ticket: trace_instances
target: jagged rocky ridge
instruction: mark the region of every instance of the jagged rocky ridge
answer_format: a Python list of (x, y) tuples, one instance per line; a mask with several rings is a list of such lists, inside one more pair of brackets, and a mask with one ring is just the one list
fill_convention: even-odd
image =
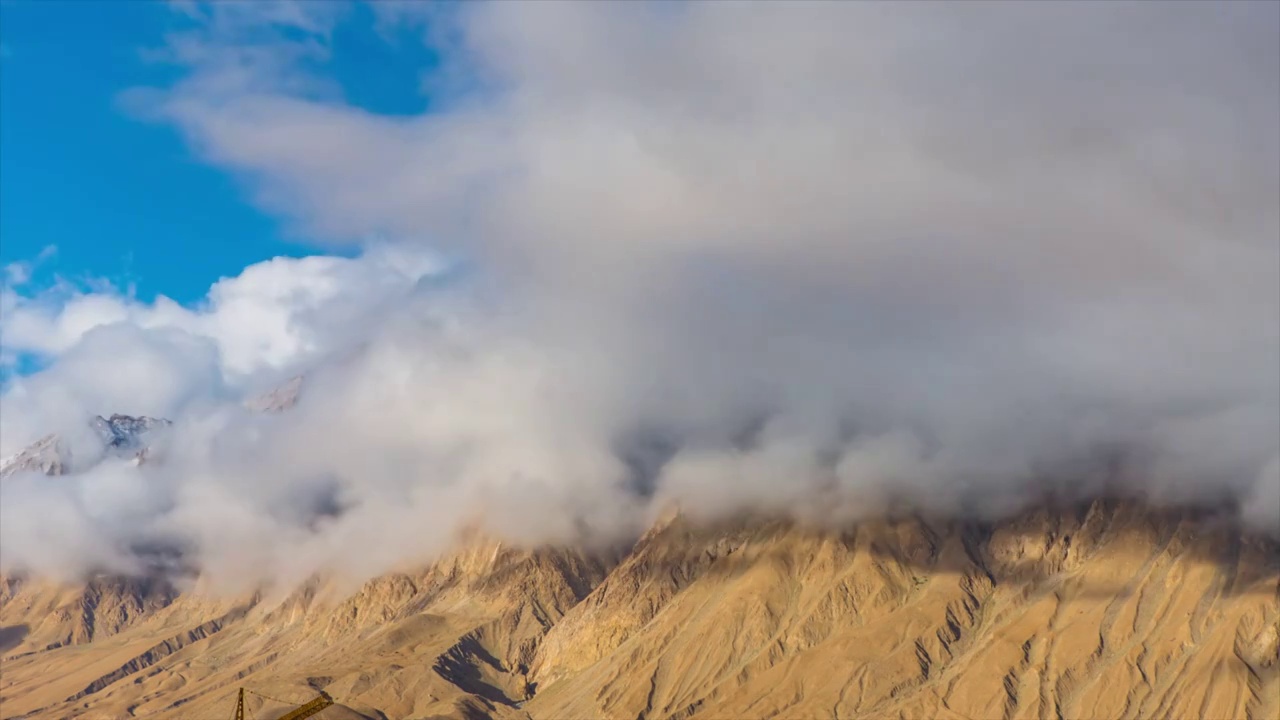
[(283, 596), (210, 597), (197, 587), (180, 592), (161, 581), (94, 580), (87, 588), (58, 588), (28, 579), (7, 579), (0, 589), (0, 635), (4, 668), (0, 694), (6, 717), (220, 717), (242, 683), (277, 697), (300, 698), (322, 687), (344, 706), (319, 717), (456, 718), (1073, 717), (1275, 717), (1280, 707), (1280, 549), (1270, 540), (1245, 535), (1230, 518), (1192, 510), (1155, 510), (1137, 501), (1110, 499), (1068, 506), (1045, 505), (998, 524), (911, 516), (865, 522), (841, 532), (820, 531), (769, 518), (741, 518), (707, 526), (674, 514), (616, 556), (591, 556), (568, 549), (518, 549), (478, 537), (460, 538), (457, 552), (415, 571), (386, 575), (349, 592), (321, 577)]
[[(340, 700), (323, 718), (620, 718), (631, 719), (967, 717), (1280, 717), (1280, 549), (1273, 540), (1248, 535), (1229, 513), (1195, 508), (1155, 509), (1135, 499), (1103, 498), (1078, 503), (1045, 502), (999, 523), (905, 514), (822, 531), (772, 517), (742, 517), (708, 525), (672, 512), (630, 547), (595, 555), (568, 548), (514, 548), (475, 534), (458, 538), (456, 551), (421, 568), (380, 577), (354, 589), (322, 576), (280, 595), (268, 590), (224, 597), (155, 563), (145, 578), (96, 577), (73, 587), (25, 577), (0, 577), (0, 708), (4, 718), (225, 717), (241, 684), (299, 703), (321, 688)], [(159, 421), (112, 416), (101, 435), (107, 447), (136, 452)], [(284, 411), (297, 400), (297, 382), (254, 407)], [(285, 708), (254, 700), (253, 717), (276, 718)]]
[[(100, 453), (89, 453), (94, 460), (103, 456), (130, 457), (140, 463), (149, 457), (151, 443), (157, 431), (172, 426), (171, 420), (160, 418), (114, 414), (107, 418), (96, 416), (88, 424), (102, 445)], [(61, 475), (75, 468), (75, 457), (67, 442), (56, 434), (49, 434), (8, 458), (0, 459), (0, 479), (26, 472), (35, 472), (47, 475)], [(299, 399), (304, 378), (298, 375), (275, 389), (246, 401), (245, 407), (256, 412), (283, 412), (293, 407)]]
[[(145, 461), (148, 456), (150, 443), (157, 431), (171, 425), (169, 420), (144, 416), (133, 416), (114, 414), (107, 418), (96, 416), (88, 424), (101, 444), (97, 451), (89, 453), (91, 461), (105, 457), (129, 457), (138, 462)], [(53, 433), (42, 438), (13, 456), (0, 460), (0, 479), (26, 472), (36, 472), (48, 475), (61, 475), (76, 467), (77, 456), (64, 439)]]

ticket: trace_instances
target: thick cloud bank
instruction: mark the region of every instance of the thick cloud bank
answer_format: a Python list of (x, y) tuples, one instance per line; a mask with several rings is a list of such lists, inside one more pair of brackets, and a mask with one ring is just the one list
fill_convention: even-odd
[[(1163, 502), (1232, 502), (1254, 526), (1280, 534), (1280, 6), (1273, 3), (921, 3), (515, 3), (377, 6), (379, 26), (419, 32), (445, 59), (426, 79), (434, 107), (418, 117), (381, 115), (349, 105), (324, 71), (343, 12), (323, 3), (200, 6), (163, 54), (190, 71), (175, 87), (132, 91), (125, 104), (152, 121), (176, 124), (204, 159), (244, 177), (260, 203), (319, 240), (392, 239), (354, 259), (273, 260), (215, 285), (204, 308), (138, 304), (109, 293), (4, 296), (6, 349), (56, 356), (54, 364), (4, 395), (5, 451), (92, 411), (166, 414), (177, 421), (162, 462), (61, 478), (19, 477), (3, 485), (3, 566), (65, 571), (131, 562), (125, 547), (159, 538), (182, 543), (209, 576), (295, 579), (324, 567), (364, 576), (431, 555), (467, 523), (528, 543), (624, 538), (673, 501), (698, 515), (770, 509), (821, 522), (845, 522), (901, 502), (930, 511), (1000, 515), (1043, 495), (1123, 490)], [(251, 414), (237, 403), (248, 391), (308, 370), (301, 403), (285, 414)]]

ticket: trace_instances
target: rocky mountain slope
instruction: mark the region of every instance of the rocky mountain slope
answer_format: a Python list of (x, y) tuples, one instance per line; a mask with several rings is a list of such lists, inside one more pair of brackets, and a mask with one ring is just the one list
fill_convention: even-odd
[[(196, 586), (180, 590), (164, 580), (98, 578), (81, 587), (60, 587), (32, 579), (5, 578), (0, 590), (0, 716), (7, 718), (221, 718), (229, 715), (239, 685), (299, 704), (323, 688), (339, 701), (319, 718), (722, 718), (1149, 717), (1280, 718), (1280, 550), (1273, 541), (1245, 536), (1229, 518), (1198, 511), (1158, 511), (1135, 501), (1100, 500), (1075, 507), (1044, 506), (995, 524), (911, 516), (867, 522), (833, 533), (757, 517), (701, 526), (675, 514), (615, 556), (590, 556), (566, 549), (521, 550), (478, 538), (460, 538), (457, 552), (415, 572), (383, 576), (350, 593), (322, 578), (284, 596), (213, 597)], [(275, 718), (288, 707), (252, 696), (252, 717)]]
[[(0, 577), (0, 719), (226, 718), (240, 686), (251, 688), (250, 717), (275, 718), (324, 689), (338, 701), (317, 718), (713, 720), (723, 718), (1280, 718), (1280, 544), (1249, 534), (1225, 511), (1153, 508), (1135, 499), (1104, 498), (1085, 503), (1045, 503), (998, 523), (911, 515), (870, 520), (838, 529), (815, 529), (764, 516), (701, 524), (673, 511), (630, 547), (591, 553), (569, 548), (515, 548), (475, 534), (457, 538), (455, 551), (413, 571), (387, 575), (352, 589), (335, 578), (313, 577), (304, 587), (231, 596), (219, 594), (158, 556), (148, 577), (96, 577), (72, 586), (29, 577)], [(150, 442), (167, 421), (116, 415), (92, 421), (103, 455), (145, 459)], [(53, 435), (2, 464), (0, 480), (16, 472), (64, 473), (81, 462)], [(298, 400), (301, 378), (248, 405), (265, 413), (286, 411)]]

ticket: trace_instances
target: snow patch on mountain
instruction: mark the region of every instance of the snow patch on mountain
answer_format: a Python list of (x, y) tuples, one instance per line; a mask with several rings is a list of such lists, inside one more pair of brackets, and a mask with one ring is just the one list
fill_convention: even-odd
[[(87, 453), (89, 459), (85, 464), (90, 465), (104, 457), (131, 457), (135, 464), (139, 464), (148, 458), (156, 430), (169, 427), (172, 423), (168, 419), (114, 414), (109, 417), (96, 416), (88, 423), (101, 443), (101, 448), (94, 448)], [(67, 441), (58, 434), (49, 434), (11, 457), (0, 461), (0, 480), (24, 472), (37, 472), (51, 476), (66, 474), (76, 468), (76, 459), (85, 457), (85, 453), (74, 452)]]
[[(130, 458), (135, 465), (148, 461), (159, 432), (172, 426), (169, 419), (144, 416), (134, 416), (116, 413), (108, 417), (96, 416), (88, 423), (101, 446), (75, 453), (68, 441), (57, 433), (46, 435), (17, 453), (0, 460), (0, 480), (21, 473), (33, 472), (54, 476), (86, 470), (105, 457)], [(244, 404), (251, 411), (264, 413), (281, 412), (292, 408), (298, 400), (303, 378), (298, 375), (279, 387), (249, 400)], [(76, 463), (77, 458), (83, 461), (79, 467)]]

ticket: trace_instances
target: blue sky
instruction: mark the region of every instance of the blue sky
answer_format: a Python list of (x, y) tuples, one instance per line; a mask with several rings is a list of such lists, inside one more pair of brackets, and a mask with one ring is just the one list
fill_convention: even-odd
[[(167, 64), (145, 60), (144, 49), (162, 46), (166, 33), (180, 28), (185, 19), (161, 2), (4, 2), (0, 14), (0, 198), (0, 266), (33, 259), (47, 246), (57, 246), (57, 254), (39, 266), (34, 285), (47, 282), (54, 272), (68, 279), (108, 278), (122, 288), (133, 286), (139, 299), (149, 301), (160, 293), (185, 304), (199, 300), (218, 277), (234, 275), (251, 263), (279, 255), (299, 256), (315, 252), (304, 237), (291, 236), (280, 222), (252, 206), (249, 189), (239, 179), (200, 162), (171, 125), (141, 121), (123, 110), (118, 95), (131, 87), (171, 85), (181, 71)], [(436, 60), (420, 43), (374, 31), (370, 9), (356, 6), (334, 34), (327, 75), (342, 84), (348, 103), (384, 114), (414, 114), (427, 108), (427, 99), (419, 91), (421, 73)]]

